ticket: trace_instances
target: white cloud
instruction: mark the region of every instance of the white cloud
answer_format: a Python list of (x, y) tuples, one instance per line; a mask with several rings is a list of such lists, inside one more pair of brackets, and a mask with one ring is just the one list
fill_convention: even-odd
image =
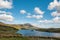
[(56, 0), (55, 0), (48, 5), (48, 9), (51, 10), (55, 9), (57, 11), (52, 12), (51, 15), (55, 18), (52, 19), (53, 23), (60, 23), (60, 1)]
[(20, 10), (20, 13), (23, 14), (27, 13), (27, 16), (25, 17), (30, 18), (39, 19), (43, 18), (43, 16), (44, 12), (37, 7), (35, 7), (34, 10), (37, 14), (38, 15), (34, 14), (28, 13), (24, 10)]
[(52, 12), (51, 15), (55, 17), (58, 16), (60, 16), (60, 12), (59, 14), (56, 10), (55, 12)]
[[(14, 18), (13, 18), (13, 16), (9, 14), (9, 12), (5, 12), (5, 11), (0, 11), (1, 14), (0, 14), (0, 20), (3, 20), (3, 21), (13, 21)], [(9, 14), (9, 15), (8, 14)]]
[(32, 18), (32, 16), (28, 15), (27, 18)]
[(40, 20), (37, 22), (44, 23), (53, 23), (53, 21), (51, 20)]
[(43, 11), (37, 7), (35, 7), (34, 10), (37, 14), (42, 14), (40, 15), (44, 14), (44, 11)]
[(58, 6), (59, 2), (56, 0), (55, 0), (48, 5), (48, 9), (51, 10)]
[(43, 15), (28, 15), (27, 18), (32, 18), (39, 19), (43, 18)]
[(20, 10), (21, 15), (22, 14), (25, 14), (27, 12), (24, 10)]
[(3, 8), (11, 9), (12, 7), (12, 2), (5, 0), (0, 0), (0, 9)]
[(60, 2), (59, 4), (56, 8), (58, 13), (60, 13)]
[(60, 17), (57, 17), (53, 18), (53, 21), (56, 23), (60, 23)]
[(26, 17), (28, 18), (32, 18), (31, 14), (29, 12)]
[(32, 15), (33, 18), (39, 19), (43, 18), (43, 15)]
[(60, 23), (60, 17), (54, 17), (53, 19), (49, 20), (40, 20), (37, 22), (44, 23)]
[(55, 24), (51, 23), (46, 23), (48, 24), (44, 23), (41, 23), (43, 24), (39, 24), (38, 27), (39, 28), (60, 28), (60, 24), (59, 24), (53, 23)]

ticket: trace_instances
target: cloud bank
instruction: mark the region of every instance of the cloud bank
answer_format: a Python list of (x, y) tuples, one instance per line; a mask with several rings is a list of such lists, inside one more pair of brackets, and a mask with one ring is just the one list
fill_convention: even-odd
[(5, 0), (0, 0), (0, 9), (4, 8), (11, 9), (12, 7), (12, 2), (10, 2), (6, 0), (4, 1)]
[[(0, 20), (5, 21), (13, 21), (14, 18), (11, 14), (11, 12), (2, 11), (0, 10)], [(0, 9), (10, 9), (12, 8), (12, 0), (8, 1), (9, 0), (0, 0)]]
[(14, 19), (12, 15), (10, 15), (10, 12), (0, 11), (0, 20), (7, 21), (13, 21), (13, 19)]

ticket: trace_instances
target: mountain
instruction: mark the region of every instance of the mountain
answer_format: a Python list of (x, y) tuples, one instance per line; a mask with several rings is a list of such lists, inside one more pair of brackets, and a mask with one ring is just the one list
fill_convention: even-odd
[(6, 36), (10, 37), (8, 36), (19, 36), (19, 34), (16, 34), (17, 31), (21, 29), (34, 29), (36, 28), (32, 25), (28, 23), (24, 24), (7, 24), (0, 22), (0, 37)]
[(21, 29), (36, 29), (38, 28), (33, 25), (28, 23), (27, 23), (20, 25), (24, 28)]
[(35, 27), (35, 26), (28, 23), (24, 23), (26, 24), (7, 24), (7, 26), (13, 27), (17, 29), (36, 29), (38, 27)]
[(28, 23), (22, 25), (25, 25), (23, 26), (33, 27), (34, 27), (34, 26)]
[(38, 28), (28, 23), (22, 24), (7, 24), (0, 22), (0, 26), (3, 25), (1, 26), (6, 26), (11, 27), (17, 29), (34, 29)]

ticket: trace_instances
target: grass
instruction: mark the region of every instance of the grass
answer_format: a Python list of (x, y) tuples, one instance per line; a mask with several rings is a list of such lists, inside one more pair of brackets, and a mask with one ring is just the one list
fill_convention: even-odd
[(11, 37), (13, 38), (0, 38), (0, 40), (29, 40), (25, 38), (14, 37), (16, 38)]
[(60, 39), (56, 39), (46, 38), (38, 37), (40, 38), (36, 37), (37, 38), (31, 37), (4, 37), (0, 38), (0, 40), (60, 40)]

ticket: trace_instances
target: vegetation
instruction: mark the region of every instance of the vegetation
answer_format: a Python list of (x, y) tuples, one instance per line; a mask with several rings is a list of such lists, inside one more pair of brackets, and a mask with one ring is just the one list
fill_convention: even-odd
[[(21, 23), (21, 25), (17, 24), (19, 25), (11, 24), (5, 24), (0, 22), (0, 40), (39, 40), (37, 39), (41, 40), (39, 39), (44, 40), (51, 40), (51, 38), (46, 37), (48, 38), (46, 38), (42, 37), (44, 38), (38, 37), (39, 38), (35, 37), (37, 38), (31, 37), (23, 37), (22, 35), (18, 34), (15, 33), (20, 29), (34, 29), (34, 26), (30, 25), (31, 24), (26, 24), (22, 25)], [(39, 31), (40, 31), (53, 32), (60, 32), (60, 29), (54, 29), (50, 28), (52, 29), (35, 29)], [(54, 40), (60, 40), (60, 39), (52, 39)], [(31, 26), (31, 27), (30, 28), (30, 26)]]
[(14, 37), (10, 38), (12, 37), (8, 38), (3, 37), (5, 38), (0, 38), (0, 40), (27, 40), (27, 38), (24, 38)]
[(36, 30), (45, 32), (49, 32), (60, 33), (60, 28), (51, 28), (47, 29), (41, 28), (40, 29), (36, 29)]
[(0, 37), (4, 37), (15, 36), (21, 36), (17, 34), (15, 33), (19, 30), (13, 27), (7, 26), (6, 24), (2, 23), (0, 23)]
[(0, 38), (0, 40), (60, 40), (60, 39), (53, 38), (49, 38), (39, 37), (2, 37), (4, 38)]

